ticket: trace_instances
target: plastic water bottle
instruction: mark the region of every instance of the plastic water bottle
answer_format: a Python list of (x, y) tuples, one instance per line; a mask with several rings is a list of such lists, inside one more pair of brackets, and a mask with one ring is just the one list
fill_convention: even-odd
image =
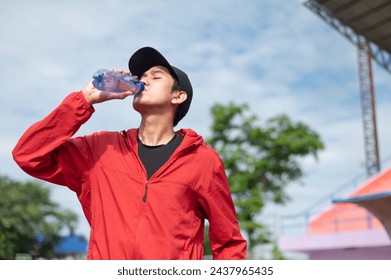
[(144, 90), (144, 84), (134, 76), (104, 69), (98, 69), (93, 75), (93, 85), (98, 89), (102, 91), (113, 92), (119, 93), (125, 91), (130, 91), (135, 94), (137, 94)]

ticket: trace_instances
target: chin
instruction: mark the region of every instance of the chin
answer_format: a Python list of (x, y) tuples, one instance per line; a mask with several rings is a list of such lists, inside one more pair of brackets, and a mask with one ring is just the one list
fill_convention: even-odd
[(140, 113), (141, 113), (142, 110), (143, 112), (143, 106), (144, 108), (143, 104), (140, 103), (139, 100), (137, 100), (133, 99), (133, 101), (132, 105), (134, 110)]

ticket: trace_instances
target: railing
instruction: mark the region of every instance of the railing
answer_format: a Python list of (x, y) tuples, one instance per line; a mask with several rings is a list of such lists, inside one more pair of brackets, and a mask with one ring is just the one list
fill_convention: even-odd
[(368, 230), (378, 228), (382, 228), (382, 226), (375, 216), (374, 216), (368, 211), (366, 209), (354, 204), (348, 204), (343, 207), (337, 207), (331, 210), (330, 211), (327, 216), (322, 217), (316, 221), (312, 221), (310, 229), (308, 233), (313, 234), (317, 234), (334, 233), (351, 231), (364, 230)]

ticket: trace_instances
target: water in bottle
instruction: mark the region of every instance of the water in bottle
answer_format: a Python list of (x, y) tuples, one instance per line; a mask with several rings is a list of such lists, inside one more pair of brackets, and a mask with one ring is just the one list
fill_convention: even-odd
[(121, 92), (130, 90), (132, 93), (137, 94), (144, 90), (144, 84), (135, 76), (130, 75), (104, 69), (98, 69), (93, 75), (93, 85), (98, 89), (104, 91), (120, 93)]

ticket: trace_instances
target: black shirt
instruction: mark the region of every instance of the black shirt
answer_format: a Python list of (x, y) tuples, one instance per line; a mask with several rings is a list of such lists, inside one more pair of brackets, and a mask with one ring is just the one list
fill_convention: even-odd
[(144, 145), (139, 138), (138, 141), (138, 154), (147, 172), (148, 178), (149, 179), (170, 157), (183, 140), (183, 136), (175, 133), (174, 137), (166, 144), (156, 146), (152, 146)]

